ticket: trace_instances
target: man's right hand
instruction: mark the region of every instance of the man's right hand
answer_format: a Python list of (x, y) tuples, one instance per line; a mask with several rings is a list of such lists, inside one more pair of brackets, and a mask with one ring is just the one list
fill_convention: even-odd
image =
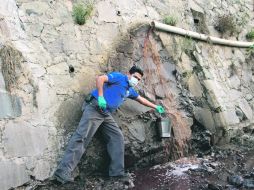
[(98, 106), (102, 109), (106, 109), (107, 102), (106, 101), (103, 96), (98, 96)]
[(165, 110), (162, 106), (158, 105), (156, 107), (157, 112), (161, 114), (165, 113)]

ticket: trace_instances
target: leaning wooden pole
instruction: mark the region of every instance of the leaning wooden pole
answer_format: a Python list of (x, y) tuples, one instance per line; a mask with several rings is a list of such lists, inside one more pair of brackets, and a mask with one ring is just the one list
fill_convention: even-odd
[(181, 35), (200, 40), (213, 43), (214, 44), (218, 44), (228, 46), (244, 48), (248, 48), (254, 45), (254, 42), (253, 42), (233, 41), (215, 37), (204, 35), (206, 34), (201, 34), (196, 32), (190, 31), (180, 28), (168, 25), (154, 21), (151, 23), (152, 27), (153, 27), (160, 30), (178, 34)]

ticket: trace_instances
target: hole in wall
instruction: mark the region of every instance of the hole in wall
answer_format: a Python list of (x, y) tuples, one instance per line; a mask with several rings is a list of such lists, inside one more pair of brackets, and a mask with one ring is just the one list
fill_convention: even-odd
[(195, 19), (194, 17), (194, 23), (197, 24), (199, 23), (199, 19)]
[(73, 66), (71, 65), (69, 65), (69, 73), (73, 73), (75, 70)]
[(195, 25), (195, 27), (197, 31), (198, 32), (206, 34), (209, 34), (209, 32), (208, 28), (206, 24), (206, 19), (204, 13), (191, 9), (192, 14), (194, 23)]

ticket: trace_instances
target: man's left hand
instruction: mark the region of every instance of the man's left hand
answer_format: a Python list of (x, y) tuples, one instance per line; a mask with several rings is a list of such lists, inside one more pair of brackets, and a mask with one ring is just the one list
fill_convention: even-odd
[(98, 106), (102, 109), (106, 109), (107, 103), (103, 96), (98, 96)]
[(166, 112), (165, 111), (165, 110), (162, 106), (158, 105), (156, 107), (156, 111), (161, 114)]

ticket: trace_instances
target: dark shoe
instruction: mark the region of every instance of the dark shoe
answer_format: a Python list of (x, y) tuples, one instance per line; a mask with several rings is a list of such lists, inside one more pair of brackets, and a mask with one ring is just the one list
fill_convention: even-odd
[(74, 181), (74, 179), (69, 172), (63, 171), (60, 172), (56, 171), (53, 176), (54, 176), (55, 179), (62, 184), (71, 183), (75, 182)]
[(126, 173), (122, 174), (124, 175), (114, 176), (110, 176), (110, 179), (116, 181), (114, 180), (121, 181), (123, 184), (128, 185), (129, 185), (133, 183), (133, 180), (130, 174)]

